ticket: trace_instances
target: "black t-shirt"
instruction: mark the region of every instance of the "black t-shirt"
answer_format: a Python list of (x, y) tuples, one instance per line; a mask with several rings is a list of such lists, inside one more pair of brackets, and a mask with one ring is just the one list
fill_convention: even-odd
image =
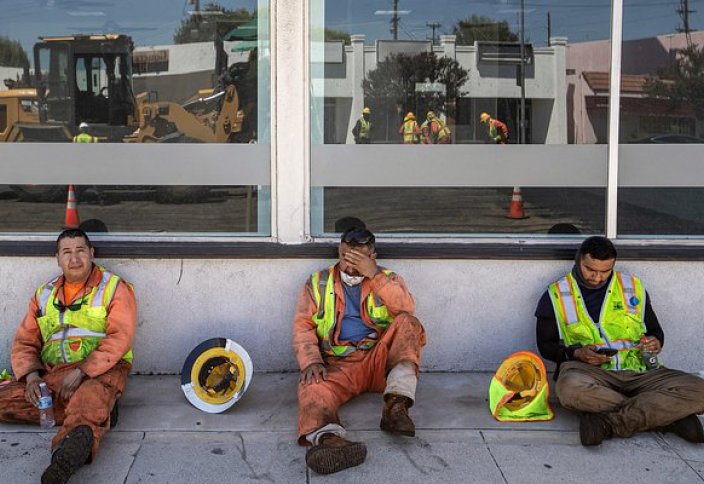
[[(539, 301), (535, 314), (537, 319), (536, 330), (536, 337), (538, 349), (543, 357), (559, 364), (564, 361), (572, 359), (573, 349), (567, 347), (560, 342), (560, 336), (552, 303), (547, 289)], [(610, 284), (610, 280), (599, 289), (590, 289), (578, 283), (587, 310), (593, 321), (599, 321), (600, 312)], [(646, 291), (646, 298), (644, 320), (646, 328), (646, 335), (656, 337), (664, 346), (664, 334), (657, 317), (652, 308), (649, 295)]]

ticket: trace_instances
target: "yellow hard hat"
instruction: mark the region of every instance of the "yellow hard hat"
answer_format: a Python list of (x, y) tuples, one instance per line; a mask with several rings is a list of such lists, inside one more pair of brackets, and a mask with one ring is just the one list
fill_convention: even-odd
[(489, 118), (490, 120), (490, 116), (488, 113), (484, 112), (480, 114), (480, 121), (482, 122), (486, 122)]
[(435, 113), (433, 111), (429, 111), (427, 114), (427, 118), (431, 119), (435, 117)]
[(408, 112), (403, 121), (414, 120), (416, 119), (414, 113), (412, 112)]
[(371, 112), (370, 108), (366, 107), (362, 110), (363, 115), (364, 114), (370, 114)]

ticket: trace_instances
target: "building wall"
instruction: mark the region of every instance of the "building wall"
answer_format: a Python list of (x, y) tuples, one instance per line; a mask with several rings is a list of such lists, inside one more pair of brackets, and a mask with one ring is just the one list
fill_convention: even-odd
[[(139, 323), (135, 352), (135, 372), (179, 373), (186, 356), (201, 341), (214, 337), (226, 337), (238, 341), (248, 350), (257, 371), (297, 370), (290, 346), (291, 324), (296, 299), (309, 273), (330, 264), (330, 260), (106, 260), (101, 262), (133, 283), (138, 299)], [(493, 371), (509, 353), (524, 349), (535, 351), (535, 306), (546, 285), (570, 269), (572, 263), (564, 261), (456, 260), (389, 260), (382, 263), (404, 276), (417, 302), (417, 314), (428, 332), (428, 344), (423, 353), (423, 370), (428, 371)], [(662, 356), (667, 365), (691, 371), (701, 371), (704, 367), (701, 357), (704, 335), (701, 329), (701, 308), (704, 303), (704, 293), (695, 290), (704, 276), (704, 262), (657, 262), (627, 261), (619, 264), (623, 271), (638, 274), (644, 280), (666, 335), (665, 349)], [(54, 275), (57, 270), (55, 260), (48, 258), (7, 258), (0, 259), (0, 279), (13, 283), (0, 285), (0, 368), (9, 367), (9, 352), (12, 336), (24, 313), (28, 299), (38, 284)]]

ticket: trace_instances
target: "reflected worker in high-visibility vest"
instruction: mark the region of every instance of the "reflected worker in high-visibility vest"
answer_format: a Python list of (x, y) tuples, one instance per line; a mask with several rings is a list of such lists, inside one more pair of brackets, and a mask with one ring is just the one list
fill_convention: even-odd
[(480, 116), (480, 122), (486, 124), (489, 138), (496, 144), (507, 144), (509, 137), (509, 131), (506, 124), (496, 119), (492, 118), (489, 113), (483, 112)]
[[(117, 418), (116, 402), (123, 392), (132, 364), (132, 348), (136, 327), (136, 304), (132, 286), (121, 278), (94, 263), (94, 251), (88, 236), (81, 229), (67, 229), (57, 239), (57, 260), (62, 274), (39, 287), (30, 301), (28, 310), (16, 333), (11, 350), (11, 362), (15, 380), (0, 387), (0, 422), (40, 423), (40, 384), (44, 384), (53, 396), (53, 411), (56, 424), (61, 426), (52, 441), (52, 461), (42, 475), (42, 483), (64, 483), (82, 466), (93, 459), (102, 438), (115, 423)], [(42, 405), (49, 403), (42, 398)]]
[(613, 436), (627, 438), (637, 432), (654, 430), (673, 433), (690, 442), (704, 444), (704, 431), (697, 415), (704, 412), (704, 380), (695, 375), (664, 367), (658, 356), (664, 342), (664, 333), (650, 303), (650, 298), (640, 279), (614, 270), (617, 252), (611, 241), (601, 236), (586, 238), (579, 249), (572, 271), (550, 285), (536, 308), (537, 326), (537, 345), (543, 357), (557, 363), (556, 395), (563, 407), (580, 413), (579, 434), (583, 446), (594, 446)]
[(420, 139), (421, 132), (415, 116), (413, 112), (408, 112), (403, 121), (399, 129), (399, 134), (402, 136), (404, 144), (415, 144), (419, 143)]
[(89, 125), (85, 122), (81, 122), (79, 126), (79, 133), (73, 137), (73, 143), (98, 143), (98, 138), (94, 136), (89, 133)]
[(299, 413), (298, 444), (313, 446), (306, 452), (306, 463), (314, 471), (321, 474), (330, 474), (362, 463), (366, 456), (366, 447), (363, 443), (347, 440), (338, 413), (338, 407), (363, 392), (383, 392), (384, 403), (380, 425), (381, 429), (398, 435), (415, 436), (415, 426), (408, 413), (409, 408), (414, 404), (421, 350), (426, 340), (423, 326), (414, 315), (415, 303), (402, 278), (393, 271), (377, 266), (374, 234), (364, 228), (352, 227), (344, 232), (338, 249), (339, 261), (334, 265), (311, 275), (299, 296), (293, 323), (293, 348), (301, 371), (298, 389)]

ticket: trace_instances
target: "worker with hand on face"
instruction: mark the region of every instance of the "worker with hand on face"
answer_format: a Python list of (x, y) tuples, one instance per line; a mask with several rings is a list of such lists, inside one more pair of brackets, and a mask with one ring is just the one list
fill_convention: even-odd
[(123, 391), (132, 365), (132, 345), (136, 328), (136, 304), (132, 287), (121, 278), (94, 263), (94, 250), (87, 235), (81, 229), (68, 229), (60, 234), (56, 243), (56, 256), (62, 274), (39, 287), (30, 301), (28, 310), (16, 333), (11, 350), (11, 363), (16, 380), (0, 387), (0, 422), (40, 423), (40, 412), (37, 407), (41, 395), (40, 384), (44, 384), (53, 395), (53, 409), (56, 423), (62, 426), (52, 440), (52, 460), (42, 476), (42, 484), (64, 483), (82, 466), (95, 456), (101, 439), (115, 422), (117, 415), (116, 403)]
[(655, 430), (674, 433), (689, 442), (704, 443), (704, 432), (697, 414), (704, 412), (704, 380), (694, 375), (662, 366), (657, 359), (665, 339), (664, 334), (640, 279), (614, 270), (617, 252), (613, 244), (606, 237), (596, 236), (585, 240), (578, 251), (572, 271), (550, 285), (536, 308), (538, 347), (543, 357), (558, 364), (556, 372), (556, 394), (563, 407), (580, 413), (580, 438), (583, 445), (592, 447), (613, 436), (628, 437), (637, 432)]
[(361, 464), (366, 456), (366, 445), (347, 440), (338, 415), (338, 407), (363, 392), (383, 392), (384, 404), (380, 426), (384, 431), (407, 436), (415, 436), (415, 427), (407, 411), (414, 404), (421, 349), (425, 343), (425, 331), (414, 314), (415, 303), (402, 278), (390, 270), (378, 266), (374, 235), (368, 229), (353, 227), (343, 232), (338, 250), (339, 259), (336, 264), (311, 275), (300, 294), (293, 323), (293, 348), (301, 371), (298, 388), (299, 418), (298, 430), (299, 444), (312, 446), (306, 453), (306, 463), (315, 473), (328, 474)]

